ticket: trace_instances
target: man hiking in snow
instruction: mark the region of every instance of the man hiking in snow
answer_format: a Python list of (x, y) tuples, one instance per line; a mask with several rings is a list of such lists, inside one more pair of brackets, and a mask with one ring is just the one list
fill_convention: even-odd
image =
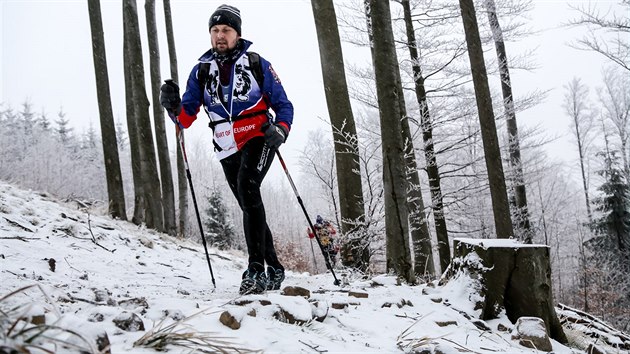
[[(190, 73), (185, 92), (180, 100), (178, 85), (170, 81), (161, 87), (160, 102), (172, 118), (177, 116), (178, 129), (188, 128), (192, 124), (202, 104), (210, 119), (216, 156), (220, 161), (227, 181), (243, 212), (243, 224), (249, 258), (248, 268), (243, 274), (239, 294), (261, 293), (266, 290), (278, 290), (284, 278), (284, 269), (277, 257), (271, 233), (266, 220), (265, 209), (261, 197), (260, 186), (273, 160), (276, 150), (287, 138), (293, 119), (293, 105), (288, 99), (281, 83), (270, 63), (256, 53), (247, 51), (253, 42), (241, 38), (241, 22), (240, 11), (232, 6), (221, 4), (210, 17), (209, 26), (212, 48), (202, 55)], [(275, 117), (270, 113), (269, 109), (273, 110)]]
[(324, 250), (328, 255), (330, 261), (333, 266), (336, 262), (336, 256), (339, 250), (339, 246), (335, 240), (336, 236), (336, 231), (334, 227), (330, 221), (323, 219), (321, 215), (317, 215), (316, 222), (313, 226), (315, 230), (315, 234), (310, 228), (307, 228), (308, 238), (313, 239), (316, 233)]

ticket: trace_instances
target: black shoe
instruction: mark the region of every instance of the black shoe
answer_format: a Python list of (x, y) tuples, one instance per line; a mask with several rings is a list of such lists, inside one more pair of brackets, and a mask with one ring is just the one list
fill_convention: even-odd
[(282, 268), (274, 268), (268, 265), (267, 270), (268, 281), (266, 287), (267, 290), (280, 290), (281, 284), (285, 278), (284, 269)]
[(262, 264), (254, 263), (249, 266), (247, 270), (243, 273), (242, 280), (239, 290), (239, 294), (243, 295), (252, 294), (259, 294), (263, 293), (266, 289), (267, 285), (267, 277)]

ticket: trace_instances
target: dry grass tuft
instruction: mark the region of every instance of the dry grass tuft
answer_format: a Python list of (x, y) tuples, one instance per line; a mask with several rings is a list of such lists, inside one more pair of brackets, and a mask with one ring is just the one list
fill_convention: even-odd
[(166, 346), (170, 345), (183, 347), (192, 350), (193, 352), (210, 353), (263, 353), (259, 350), (254, 350), (242, 347), (234, 343), (231, 338), (221, 336), (220, 334), (211, 332), (199, 332), (185, 322), (201, 314), (209, 314), (205, 310), (196, 313), (181, 320), (165, 325), (166, 318), (159, 322), (156, 326), (149, 330), (140, 338), (134, 342), (134, 347), (144, 347), (153, 348), (159, 351), (166, 350)]
[[(0, 343), (0, 353), (30, 353), (35, 352), (52, 353), (68, 352), (103, 353), (97, 349), (80, 333), (57, 325), (62, 316), (57, 309), (53, 308), (58, 319), (52, 324), (32, 324), (29, 314), (33, 307), (32, 303), (24, 304), (24, 303), (14, 306), (9, 305), (9, 299), (20, 294), (24, 294), (32, 288), (40, 291), (50, 305), (54, 305), (50, 298), (39, 284), (34, 284), (17, 289), (0, 298)], [(108, 352), (110, 348), (105, 348), (102, 352)]]

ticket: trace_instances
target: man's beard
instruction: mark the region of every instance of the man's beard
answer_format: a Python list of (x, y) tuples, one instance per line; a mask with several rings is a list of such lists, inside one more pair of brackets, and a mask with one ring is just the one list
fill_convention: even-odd
[(220, 50), (217, 48), (213, 48), (215, 55), (216, 60), (220, 62), (224, 62), (228, 60), (236, 60), (240, 53), (242, 46), (241, 40), (237, 40), (236, 44), (233, 48), (224, 50)]
[(235, 49), (233, 48), (229, 48), (229, 47), (226, 43), (225, 46), (220, 47), (218, 46), (214, 48), (213, 48), (216, 53), (221, 55), (225, 55), (231, 51)]

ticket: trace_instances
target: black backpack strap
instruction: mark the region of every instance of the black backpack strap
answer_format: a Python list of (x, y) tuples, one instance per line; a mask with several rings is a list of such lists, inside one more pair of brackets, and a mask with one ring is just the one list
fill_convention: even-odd
[(258, 53), (254, 52), (248, 52), (248, 57), (250, 65), (250, 68), (253, 74), (256, 81), (261, 89), (262, 89), (264, 80), (264, 74), (261, 63), (260, 62), (260, 56)]
[(210, 63), (205, 62), (201, 62), (199, 66), (197, 76), (199, 82), (202, 88), (205, 88), (207, 84), (209, 77), (209, 73)]

